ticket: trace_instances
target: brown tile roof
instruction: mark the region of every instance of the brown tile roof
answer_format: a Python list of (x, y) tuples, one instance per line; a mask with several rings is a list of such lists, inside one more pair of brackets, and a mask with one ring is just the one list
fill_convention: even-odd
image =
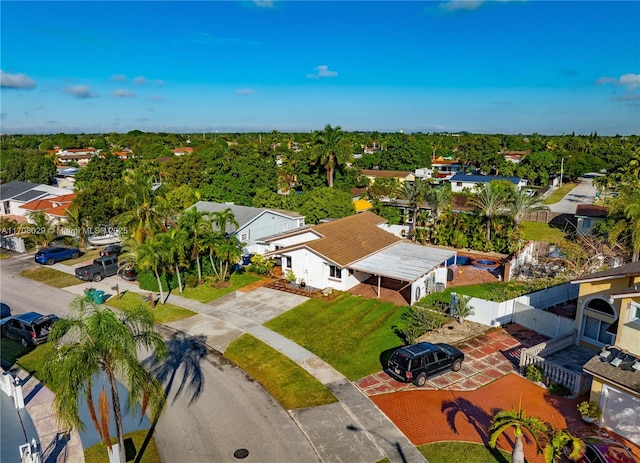
[(41, 210), (50, 215), (65, 216), (64, 211), (70, 207), (72, 201), (76, 196), (75, 192), (70, 194), (55, 197), (35, 200), (20, 206), (23, 209), (34, 211), (39, 211)]
[(575, 216), (580, 216), (598, 218), (603, 218), (607, 217), (608, 213), (608, 209), (606, 207), (594, 205), (577, 205)]
[(324, 237), (319, 239), (306, 242), (304, 246), (341, 266), (345, 266), (385, 248), (402, 240), (394, 235), (379, 228), (378, 225), (386, 223), (385, 219), (371, 212), (366, 211), (361, 213), (315, 226), (311, 228)]
[(412, 172), (406, 171), (400, 171), (380, 170), (372, 169), (370, 170), (362, 170), (362, 174), (366, 176), (378, 177), (399, 178), (403, 178), (407, 177), (412, 174)]
[[(611, 352), (606, 359), (601, 358), (599, 354), (591, 358), (583, 367), (584, 371), (593, 375), (607, 380), (631, 390), (640, 393), (640, 370), (634, 370), (632, 367), (634, 361), (640, 361), (637, 355), (624, 351), (612, 346), (604, 348), (601, 353), (608, 349)], [(624, 361), (617, 366), (612, 365), (611, 361), (618, 356)]]
[(595, 281), (614, 278), (617, 277), (629, 277), (640, 276), (640, 261), (636, 261), (614, 268), (584, 276), (571, 281), (571, 283), (577, 283), (591, 281)]

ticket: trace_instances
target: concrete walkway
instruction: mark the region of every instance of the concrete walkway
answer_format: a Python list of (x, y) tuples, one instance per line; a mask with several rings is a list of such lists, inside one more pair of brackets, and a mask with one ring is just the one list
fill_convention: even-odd
[[(308, 350), (262, 325), (269, 320), (305, 301), (306, 297), (261, 287), (247, 293), (237, 291), (206, 304), (171, 293), (166, 302), (194, 311), (199, 315), (166, 324), (169, 328), (194, 336), (205, 336), (208, 347), (223, 353), (230, 343), (245, 333), (249, 333), (294, 361), (329, 389), (339, 399), (338, 403), (306, 409), (292, 410), (288, 412), (306, 434), (323, 462), (351, 462), (374, 463), (386, 457), (394, 463), (426, 462), (425, 458), (399, 429), (359, 388), (328, 364)], [(106, 295), (114, 295), (116, 283), (120, 292), (129, 291), (147, 295), (147, 291), (140, 290), (137, 286), (116, 277), (111, 277), (99, 283), (85, 282), (64, 289), (81, 296), (88, 287), (104, 290)], [(74, 267), (55, 263), (54, 268), (69, 274), (74, 274)]]

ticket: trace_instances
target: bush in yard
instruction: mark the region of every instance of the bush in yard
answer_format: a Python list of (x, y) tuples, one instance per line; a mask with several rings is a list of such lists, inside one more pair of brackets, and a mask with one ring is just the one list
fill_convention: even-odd
[(263, 255), (257, 254), (252, 256), (250, 260), (251, 264), (248, 268), (248, 270), (259, 274), (268, 275), (275, 265), (275, 259), (266, 259)]
[[(141, 270), (138, 274), (138, 282), (140, 289), (146, 290), (154, 292), (159, 292), (157, 280), (155, 275), (152, 270)], [(168, 285), (166, 280), (165, 275), (160, 275), (160, 279), (162, 283), (163, 287), (163, 291), (168, 291)]]
[(526, 376), (530, 381), (537, 382), (542, 382), (544, 378), (543, 370), (539, 367), (535, 365), (532, 364), (527, 367), (526, 372)]
[(403, 329), (394, 328), (397, 335), (401, 338), (404, 343), (409, 344), (415, 343), (419, 337), (428, 331), (442, 326), (448, 319), (447, 315), (444, 312), (438, 305), (431, 308), (414, 306), (409, 306), (406, 311), (400, 316), (407, 326)]

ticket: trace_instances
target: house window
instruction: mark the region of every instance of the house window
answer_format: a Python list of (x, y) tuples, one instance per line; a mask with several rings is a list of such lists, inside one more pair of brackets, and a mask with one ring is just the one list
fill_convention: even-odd
[(300, 228), (304, 226), (304, 219), (297, 219), (297, 227)]
[(247, 241), (248, 241), (249, 237), (248, 231), (240, 235), (240, 241), (244, 242)]
[(584, 326), (583, 337), (596, 342), (604, 344), (613, 344), (613, 336), (609, 333), (607, 333), (607, 329), (611, 326), (611, 324), (601, 320), (587, 316), (584, 316)]
[(333, 265), (329, 265), (329, 277), (332, 278), (337, 279), (341, 279), (341, 272), (342, 274), (341, 268), (338, 267)]
[(283, 268), (288, 269), (292, 269), (292, 257), (288, 256), (283, 256)]
[(631, 302), (630, 304), (629, 302), (629, 321), (632, 322), (636, 321), (640, 321), (640, 304), (635, 303)]

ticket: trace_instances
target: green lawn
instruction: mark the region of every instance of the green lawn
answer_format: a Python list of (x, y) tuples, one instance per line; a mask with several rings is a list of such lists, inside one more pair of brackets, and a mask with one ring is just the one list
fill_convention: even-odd
[(381, 370), (382, 366), (381, 359), (385, 354), (401, 345), (401, 341), (394, 332), (394, 327), (403, 325), (400, 317), (404, 309), (393, 304), (343, 293), (330, 302), (312, 299), (268, 322), (264, 325), (306, 348), (326, 361), (348, 378), (354, 380)]
[(229, 282), (232, 283), (227, 287), (218, 287), (214, 284), (207, 282), (194, 288), (185, 288), (183, 293), (175, 293), (181, 296), (196, 300), (203, 303), (209, 302), (224, 295), (235, 291), (250, 284), (260, 280), (263, 277), (248, 273), (235, 273), (231, 275)]
[(427, 458), (430, 463), (497, 463), (507, 463), (511, 462), (511, 454), (502, 450), (487, 448), (482, 444), (452, 441), (446, 441), (436, 443), (418, 446), (418, 450)]
[(565, 241), (565, 235), (560, 229), (552, 227), (547, 223), (543, 222), (523, 222), (520, 229), (522, 238), (527, 241), (544, 241), (555, 244), (559, 244)]
[(37, 267), (39, 268), (29, 269), (20, 272), (20, 276), (22, 276), (57, 288), (61, 288), (74, 285), (81, 283), (79, 279), (74, 276), (49, 267)]
[(19, 358), (33, 350), (33, 347), (24, 347), (19, 342), (6, 338), (2, 338), (0, 341), (0, 351), (2, 362), (2, 367), (6, 370), (15, 365)]
[(559, 201), (568, 193), (579, 184), (577, 183), (572, 183), (566, 182), (568, 183), (563, 183), (562, 187), (560, 187), (554, 190), (549, 197), (548, 197), (541, 203), (546, 204), (551, 204), (555, 203)]
[[(166, 304), (157, 304), (153, 310), (154, 318), (156, 323), (162, 324), (190, 317), (197, 314), (193, 311), (168, 303)], [(150, 308), (150, 302), (144, 300), (144, 296), (138, 293), (128, 291), (122, 294), (120, 299), (116, 296), (111, 297), (104, 303), (108, 306), (122, 310), (130, 309), (134, 307), (139, 307)]]
[(285, 356), (251, 335), (245, 334), (230, 344), (223, 355), (228, 358), (261, 384), (285, 409), (306, 408), (336, 402), (337, 400), (329, 390), (301, 367)]
[[(108, 463), (109, 461), (107, 448), (105, 444), (97, 444), (83, 450), (84, 451), (85, 462), (96, 463)], [(133, 448), (129, 447), (127, 452), (130, 457), (129, 450), (133, 455), (140, 450), (144, 441), (148, 434), (148, 430), (140, 430), (134, 432), (128, 433), (124, 435), (125, 441), (125, 449), (129, 444), (133, 443)], [(140, 460), (141, 463), (162, 463), (159, 453), (156, 446), (153, 436), (147, 446)], [(113, 438), (111, 443), (117, 443), (117, 438)], [(126, 461), (133, 461), (135, 458), (131, 458)], [(131, 442), (126, 440), (131, 437)], [(93, 424), (89, 423), (88, 426)]]

